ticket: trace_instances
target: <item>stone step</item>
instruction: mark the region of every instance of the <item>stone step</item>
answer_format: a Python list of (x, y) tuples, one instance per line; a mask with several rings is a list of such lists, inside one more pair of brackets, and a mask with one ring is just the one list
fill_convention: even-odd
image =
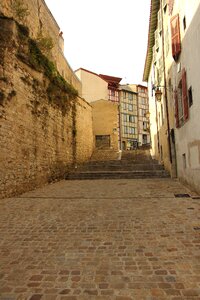
[(163, 166), (158, 164), (142, 164), (136, 163), (138, 164), (125, 164), (127, 165), (121, 164), (89, 164), (81, 165), (77, 167), (77, 171), (120, 171), (145, 170), (143, 171), (150, 170), (164, 170)]
[(97, 166), (101, 166), (105, 165), (110, 166), (124, 166), (131, 165), (129, 166), (141, 164), (147, 165), (145, 164), (154, 165), (159, 165), (158, 162), (158, 161), (152, 159), (150, 160), (130, 160), (132, 161), (124, 160), (119, 160), (101, 161), (88, 161), (85, 165)]
[(103, 171), (83, 172), (72, 172), (65, 175), (65, 179), (68, 180), (81, 180), (90, 179), (88, 180), (97, 179), (134, 179), (139, 178), (137, 179), (157, 178), (167, 178), (170, 176), (169, 175), (166, 171), (162, 170), (147, 171), (141, 170), (143, 171), (116, 171), (118, 172), (110, 171), (103, 172)]

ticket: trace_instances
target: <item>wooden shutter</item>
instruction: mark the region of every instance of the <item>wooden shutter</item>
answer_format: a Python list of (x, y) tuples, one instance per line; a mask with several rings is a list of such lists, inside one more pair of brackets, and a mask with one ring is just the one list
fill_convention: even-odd
[(179, 117), (178, 102), (178, 93), (176, 89), (174, 92), (175, 107), (175, 116), (176, 128), (180, 127), (179, 126)]
[(187, 83), (186, 72), (184, 68), (182, 71), (182, 99), (184, 114), (184, 120), (186, 121), (188, 119), (189, 115), (189, 107), (188, 103), (187, 88)]
[(179, 16), (178, 14), (173, 17), (172, 17), (170, 22), (171, 24), (171, 33), (172, 51), (172, 55), (175, 61), (176, 60), (177, 60), (179, 55), (181, 52), (181, 46), (180, 31), (180, 27)]

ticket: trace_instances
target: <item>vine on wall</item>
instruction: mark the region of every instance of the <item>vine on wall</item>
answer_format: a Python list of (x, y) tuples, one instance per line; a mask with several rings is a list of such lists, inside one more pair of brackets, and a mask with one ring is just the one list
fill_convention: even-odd
[(22, 61), (37, 71), (43, 72), (45, 76), (49, 79), (49, 83), (46, 91), (47, 91), (48, 98), (50, 103), (54, 104), (61, 109), (63, 114), (65, 114), (71, 108), (72, 104), (75, 100), (78, 95), (78, 91), (61, 76), (57, 70), (54, 63), (45, 55), (42, 52), (39, 46), (38, 42), (30, 38), (28, 28), (25, 26), (17, 23), (18, 31), (19, 43), (19, 47), (17, 57)]

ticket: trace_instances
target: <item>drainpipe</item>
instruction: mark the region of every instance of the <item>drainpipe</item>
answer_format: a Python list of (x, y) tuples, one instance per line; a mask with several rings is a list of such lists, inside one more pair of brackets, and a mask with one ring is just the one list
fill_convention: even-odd
[(164, 91), (165, 97), (164, 95), (165, 101), (166, 110), (167, 124), (167, 128), (168, 142), (168, 146), (170, 162), (172, 165), (172, 156), (171, 145), (170, 132), (169, 115), (168, 97), (167, 90), (167, 84), (166, 73), (165, 56), (165, 50), (164, 45), (165, 47), (164, 29), (163, 15), (163, 11), (162, 0), (160, 0), (161, 17), (162, 29), (162, 48), (163, 64), (164, 82)]

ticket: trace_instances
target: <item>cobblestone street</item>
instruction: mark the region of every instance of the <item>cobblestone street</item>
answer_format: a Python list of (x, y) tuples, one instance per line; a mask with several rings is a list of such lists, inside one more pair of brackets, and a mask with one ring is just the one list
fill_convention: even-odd
[[(0, 300), (60, 300), (93, 299), (140, 300), (167, 299), (171, 300), (200, 299), (200, 199), (176, 181), (168, 179), (126, 180), (61, 181), (22, 195), (18, 197), (0, 200)], [(176, 198), (173, 194), (187, 193), (192, 196), (187, 198), (182, 197)]]

